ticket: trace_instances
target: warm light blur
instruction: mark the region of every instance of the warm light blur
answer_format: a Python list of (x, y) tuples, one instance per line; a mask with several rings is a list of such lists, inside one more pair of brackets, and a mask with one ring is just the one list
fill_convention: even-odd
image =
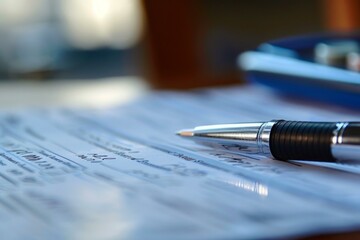
[(36, 21), (40, 21), (46, 19), (50, 13), (49, 11), (45, 11), (50, 3), (48, 0), (0, 0), (0, 17), (1, 15), (0, 25), (7, 26), (11, 27), (15, 25), (26, 24)]
[[(0, 0), (0, 77), (13, 78), (32, 77), (41, 79), (55, 76), (65, 72), (70, 75), (77, 71), (87, 72), (91, 76), (89, 65), (97, 61), (106, 64), (118, 62), (117, 66), (111, 66), (97, 70), (100, 76), (117, 76), (121, 72), (126, 72), (126, 66), (120, 64), (121, 54), (125, 54), (123, 50), (135, 49), (141, 37), (143, 30), (143, 16), (140, 0)], [(81, 64), (84, 68), (78, 68)], [(121, 65), (122, 69), (118, 70)]]
[(61, 16), (64, 26), (66, 36), (71, 45), (78, 48), (89, 49), (104, 46), (121, 49), (128, 48), (136, 44), (140, 37), (143, 27), (142, 13), (139, 0), (63, 0), (61, 3)]

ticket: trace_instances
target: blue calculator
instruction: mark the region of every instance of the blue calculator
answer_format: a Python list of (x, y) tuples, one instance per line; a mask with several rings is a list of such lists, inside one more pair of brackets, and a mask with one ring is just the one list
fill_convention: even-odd
[(319, 44), (336, 43), (350, 43), (360, 45), (360, 33), (328, 33), (322, 34), (293, 37), (272, 41), (262, 44), (254, 51), (245, 52), (240, 55), (238, 59), (238, 66), (245, 72), (245, 76), (247, 80), (268, 86), (281, 93), (288, 95), (340, 105), (360, 110), (360, 71), (349, 70), (342, 65), (330, 65), (324, 64), (318, 61), (315, 51)]

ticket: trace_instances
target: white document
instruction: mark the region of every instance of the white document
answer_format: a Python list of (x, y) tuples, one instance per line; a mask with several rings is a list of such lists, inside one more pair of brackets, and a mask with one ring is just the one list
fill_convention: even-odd
[(36, 109), (0, 113), (0, 239), (233, 239), (294, 237), (359, 229), (360, 225), (360, 166), (354, 163), (284, 162), (270, 159), (256, 155), (233, 154), (203, 147), (175, 135), (176, 130), (207, 124), (255, 121), (267, 121), (272, 119), (334, 121), (355, 121), (360, 119), (360, 114), (338, 109), (327, 109), (322, 106), (301, 105), (275, 96), (261, 89), (239, 88), (200, 90), (189, 93), (163, 92), (154, 93), (125, 106), (109, 109), (96, 110), (74, 109)]

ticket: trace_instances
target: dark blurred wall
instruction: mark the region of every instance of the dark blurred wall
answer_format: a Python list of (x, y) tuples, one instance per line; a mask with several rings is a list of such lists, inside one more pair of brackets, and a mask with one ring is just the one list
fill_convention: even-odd
[(240, 1), (230, 0), (201, 0), (197, 1), (189, 0), (174, 1), (162, 0), (142, 0), (145, 11), (145, 18), (147, 25), (147, 44), (149, 51), (150, 72), (148, 76), (154, 86), (158, 88), (190, 88), (204, 86), (229, 84), (241, 82), (235, 60), (241, 52), (255, 47), (260, 43), (271, 39), (300, 34), (322, 31), (324, 28), (322, 23), (323, 13), (321, 2), (312, 0), (292, 1), (278, 0), (274, 1), (256, 0), (244, 0)]
[(200, 5), (201, 17), (204, 26), (209, 33), (220, 32), (224, 34), (230, 34), (235, 37), (244, 42), (246, 39), (250, 40), (249, 44), (254, 45), (267, 40), (297, 34), (315, 32), (324, 30), (323, 15), (322, 5), (320, 1), (312, 0), (291, 1), (285, 0), (275, 0), (271, 1), (257, 0), (243, 0), (239, 1), (233, 0), (202, 0)]
[(236, 58), (240, 52), (253, 48), (263, 42), (278, 38), (281, 38), (293, 35), (306, 34), (324, 31), (323, 12), (321, 1), (311, 0), (292, 1), (282, 0), (265, 1), (261, 0), (244, 0), (240, 1), (232, 0), (202, 0), (199, 6), (203, 38), (205, 43), (203, 46), (204, 60), (214, 74), (223, 74), (228, 71), (237, 71)]

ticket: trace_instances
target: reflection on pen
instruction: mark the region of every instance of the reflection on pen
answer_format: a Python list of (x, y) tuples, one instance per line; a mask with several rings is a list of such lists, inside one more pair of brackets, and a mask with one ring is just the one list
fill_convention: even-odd
[(268, 187), (264, 185), (257, 182), (248, 181), (244, 180), (234, 180), (230, 181), (227, 181), (227, 183), (232, 185), (233, 186), (238, 187), (247, 191), (250, 191), (256, 193), (261, 196), (263, 197), (267, 197), (269, 193)]

